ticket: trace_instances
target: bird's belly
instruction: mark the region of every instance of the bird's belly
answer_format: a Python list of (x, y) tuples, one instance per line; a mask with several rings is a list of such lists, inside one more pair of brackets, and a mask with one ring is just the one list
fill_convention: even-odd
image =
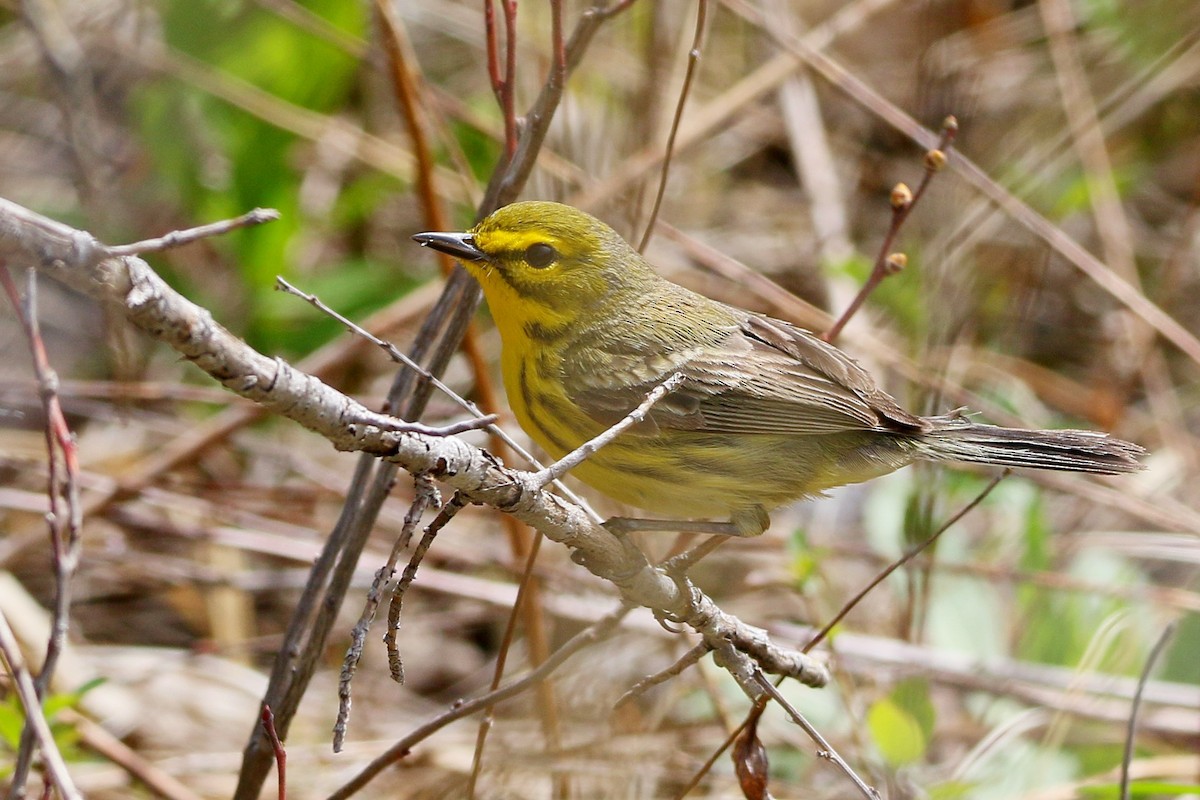
[[(714, 518), (725, 519), (745, 509), (760, 507), (770, 510), (797, 499), (815, 495), (831, 487), (864, 480), (894, 469), (901, 464), (890, 459), (875, 466), (847, 470), (841, 456), (847, 445), (836, 436), (752, 435), (707, 434), (690, 431), (670, 431), (652, 435), (625, 433), (571, 471), (574, 476), (613, 499), (644, 510), (654, 517), (686, 519)], [(567, 451), (536, 435), (541, 445), (557, 458)], [(569, 440), (568, 450), (580, 445), (591, 436)]]
[[(738, 512), (757, 507), (769, 510), (799, 498), (815, 495), (835, 486), (866, 480), (891, 471), (912, 459), (877, 432), (853, 431), (825, 435), (765, 434), (732, 434), (685, 430), (661, 430), (651, 433), (636, 429), (620, 436), (574, 469), (571, 474), (613, 499), (644, 510), (653, 516), (683, 519), (728, 518)], [(554, 384), (531, 381), (529, 368), (505, 374), (511, 405), (521, 427), (554, 458), (559, 458), (603, 432), (607, 427), (588, 416)]]

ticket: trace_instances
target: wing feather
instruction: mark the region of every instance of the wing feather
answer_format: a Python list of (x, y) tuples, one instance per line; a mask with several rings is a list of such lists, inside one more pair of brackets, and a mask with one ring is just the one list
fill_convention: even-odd
[(573, 402), (598, 421), (611, 425), (637, 406), (653, 387), (677, 371), (686, 377), (681, 386), (657, 404), (639, 430), (645, 434), (668, 429), (730, 434), (785, 433), (795, 435), (815, 435), (857, 430), (886, 429), (916, 432), (927, 429), (927, 423), (901, 408), (854, 360), (806, 330), (766, 317), (746, 314), (732, 326), (715, 332), (711, 342), (650, 355), (625, 352), (609, 354), (602, 372), (564, 365), (564, 383)]

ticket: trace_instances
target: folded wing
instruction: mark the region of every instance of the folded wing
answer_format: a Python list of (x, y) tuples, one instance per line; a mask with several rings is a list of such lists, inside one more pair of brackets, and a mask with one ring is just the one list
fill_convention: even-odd
[(927, 422), (901, 408), (894, 399), (878, 388), (867, 372), (849, 357), (811, 333), (781, 321), (748, 314), (734, 326), (717, 334), (711, 342), (652, 355), (614, 354), (610, 370), (575, 374), (570, 364), (565, 365), (564, 382), (573, 401), (597, 421), (611, 425), (633, 410), (653, 387), (678, 371), (686, 377), (682, 385), (654, 407), (640, 432), (652, 433), (658, 430), (688, 430), (724, 434), (771, 434), (816, 435), (858, 430), (889, 430), (917, 433), (927, 430)]

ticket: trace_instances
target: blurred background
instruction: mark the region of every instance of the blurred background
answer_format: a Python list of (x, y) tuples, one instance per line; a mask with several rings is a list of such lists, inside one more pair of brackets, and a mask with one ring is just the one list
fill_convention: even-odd
[[(862, 285), (889, 226), (892, 185), (920, 183), (925, 149), (902, 132), (903, 113), (933, 132), (955, 114), (961, 161), (937, 175), (896, 242), (909, 266), (883, 283), (838, 342), (911, 409), (935, 414), (966, 405), (994, 424), (1105, 429), (1150, 449), (1145, 473), (1117, 479), (1024, 474), (1008, 478), (929, 552), (881, 584), (822, 647), (835, 676), (827, 690), (783, 689), (854, 767), (888, 798), (1114, 798), (1136, 679), (1167, 624), (1177, 625), (1145, 691), (1131, 772), (1147, 797), (1200, 795), (1200, 257), (1200, 6), (1191, 0), (920, 1), (727, 0), (710, 4), (649, 257), (668, 277), (713, 297), (823, 330)], [(0, 0), (0, 195), (117, 245), (271, 206), (281, 220), (147, 258), (173, 286), (261, 351), (319, 371), (324, 380), (377, 408), (396, 370), (384, 356), (273, 283), (279, 274), (406, 350), (443, 284), (436, 262), (408, 239), (432, 225), (416, 187), (418, 165), (373, 5), (339, 0)], [(67, 662), (58, 671), (56, 732), (87, 797), (150, 796), (97, 742), (117, 740), (200, 797), (229, 797), (271, 663), (311, 562), (337, 516), (356, 461), (285, 420), (255, 418), (245, 403), (90, 301), (42, 278), (39, 315), (83, 464), (83, 501), (125, 486), (86, 517)], [(613, 711), (614, 702), (640, 678), (666, 668), (691, 645), (636, 611), (616, 636), (571, 658), (545, 691), (501, 704), (476, 776), (476, 797), (675, 798), (746, 713), (746, 697), (708, 660)], [(440, 536), (417, 577), (399, 637), (409, 681), (395, 685), (374, 632), (360, 666), (346, 752), (330, 752), (338, 670), (374, 570), (384, 563), (413, 493), (403, 477), (383, 513), (287, 744), (292, 798), (325, 797), (390, 744), (457, 700), (487, 691), (523, 568), (496, 513), (471, 507)], [(575, 69), (523, 198), (564, 200), (596, 213), (636, 243), (646, 229), (695, 34), (697, 3), (638, 0), (603, 24)], [(729, 612), (801, 644), (879, 571), (980, 493), (990, 473), (922, 466), (776, 513), (766, 536), (727, 544), (693, 573)], [(454, 0), (404, 0), (395, 7), (432, 155), (437, 198), (453, 230), (466, 228), (503, 151), (503, 120), (488, 78), (482, 4)], [(0, 607), (36, 661), (53, 587), (46, 540), (44, 422), (22, 330), (8, 305), (0, 318)], [(551, 649), (616, 605), (614, 592), (547, 543), (536, 560), (540, 613), (520, 624), (506, 670), (516, 675), (530, 663), (529, 620)], [(465, 797), (479, 721), (471, 717), (433, 735), (366, 791), (404, 798)], [(771, 709), (761, 725), (775, 797), (849, 798), (853, 788), (779, 712)], [(516, 113), (531, 105), (551, 69), (550, 4), (522, 3), (517, 14)], [(445, 380), (469, 399), (497, 383), (498, 342), (484, 309), (475, 332), (485, 367), (456, 356)], [(687, 797), (741, 797), (725, 756)], [(8, 694), (0, 708), (0, 771), (15, 751), (20, 705)], [(458, 419), (453, 403), (435, 396), (425, 420)], [(647, 535), (647, 552), (665, 555), (670, 537)], [(587, 6), (562, 5), (568, 32)], [(163, 455), (187, 451), (183, 466), (161, 469)]]

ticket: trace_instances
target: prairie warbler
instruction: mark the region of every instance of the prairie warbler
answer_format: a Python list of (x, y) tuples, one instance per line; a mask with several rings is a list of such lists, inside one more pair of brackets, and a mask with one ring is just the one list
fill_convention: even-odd
[[(922, 418), (905, 410), (852, 359), (813, 334), (788, 323), (714, 301), (664, 279), (610, 227), (576, 208), (549, 202), (521, 202), (499, 209), (467, 233), (417, 233), (415, 241), (456, 257), (480, 283), (502, 338), (502, 374), (512, 409), (525, 431), (554, 457), (560, 457), (625, 417), (658, 384), (678, 372), (684, 381), (653, 407), (647, 418), (574, 469), (579, 479), (617, 500), (673, 519), (673, 524), (634, 519), (628, 527), (696, 530), (754, 536), (769, 525), (768, 511), (791, 500), (885, 474), (917, 460), (945, 460), (1107, 474), (1137, 471), (1141, 447), (1097, 432), (1065, 430), (1018, 430), (974, 423), (960, 414)], [(680, 524), (680, 519), (728, 519), (725, 523)]]

